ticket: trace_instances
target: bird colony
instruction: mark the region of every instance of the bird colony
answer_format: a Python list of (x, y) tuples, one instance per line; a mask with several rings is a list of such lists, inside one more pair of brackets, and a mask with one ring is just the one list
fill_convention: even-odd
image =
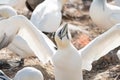
[[(24, 59), (28, 57), (34, 56), (37, 57), (40, 62), (44, 65), (50, 61), (51, 65), (53, 65), (54, 74), (55, 76), (55, 80), (84, 80), (83, 77), (83, 70), (86, 70), (91, 71), (93, 62), (99, 59), (105, 55), (110, 51), (114, 49), (120, 45), (120, 33), (119, 35), (120, 29), (120, 0), (116, 0), (114, 1), (114, 5), (107, 2), (107, 0), (92, 0), (89, 10), (89, 15), (93, 22), (97, 25), (106, 30), (105, 32), (98, 36), (94, 39), (91, 42), (81, 49), (78, 50), (72, 43), (71, 41), (72, 39), (70, 31), (70, 28), (67, 22), (63, 22), (62, 17), (62, 9), (64, 5), (68, 2), (72, 3), (75, 2), (79, 2), (79, 0), (0, 0), (0, 49), (6, 48), (13, 52), (17, 54), (21, 59), (19, 66), (23, 66), (24, 64)], [(39, 70), (33, 67), (28, 66), (23, 68), (17, 72), (13, 78), (11, 78), (5, 74), (1, 69), (0, 71), (0, 80), (44, 80), (44, 78), (43, 73)], [(28, 11), (32, 11), (31, 17), (29, 18), (21, 14), (17, 14), (19, 10), (23, 10), (25, 7), (28, 8)], [(118, 51), (117, 55), (120, 60), (120, 51)], [(52, 37), (56, 40), (54, 41), (53, 41), (49, 38)], [(48, 37), (47, 34), (51, 34), (53, 36)]]

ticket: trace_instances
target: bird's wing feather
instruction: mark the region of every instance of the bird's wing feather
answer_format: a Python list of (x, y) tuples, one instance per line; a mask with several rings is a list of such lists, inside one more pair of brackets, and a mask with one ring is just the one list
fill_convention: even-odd
[[(15, 35), (22, 33), (24, 35), (20, 36), (27, 42), (29, 46), (33, 51), (35, 54), (39, 59), (41, 61), (44, 63), (48, 61), (54, 53), (54, 46), (52, 50), (51, 47), (52, 49), (51, 45), (47, 44), (47, 43), (44, 36), (42, 35), (43, 33), (36, 28), (27, 18), (21, 15), (18, 15), (14, 16), (8, 19), (3, 21), (3, 19), (0, 26), (1, 28), (2, 26), (3, 30), (0, 29), (1, 33), (4, 29), (8, 35), (8, 37), (11, 33), (11, 35)], [(13, 36), (13, 38), (10, 39), (16, 38), (15, 37), (16, 36)]]
[[(44, 2), (40, 4), (36, 7), (31, 16), (30, 21), (34, 23), (32, 24), (36, 24), (35, 25), (40, 22), (41, 18), (41, 16), (42, 16), (44, 12), (46, 7), (44, 3), (46, 2)], [(37, 21), (37, 22), (36, 23), (36, 21)]]
[(7, 47), (8, 49), (17, 54), (22, 58), (33, 56), (35, 56), (35, 54), (34, 53), (28, 45), (26, 41), (24, 39), (17, 35), (13, 40)]
[(107, 54), (107, 53), (120, 45), (120, 33), (119, 35), (120, 29), (120, 24), (113, 26), (112, 28), (99, 36), (92, 41), (85, 47), (81, 50), (79, 50), (80, 55), (81, 53), (82, 59), (82, 68), (87, 70), (91, 70), (92, 66), (92, 62), (99, 59), (101, 57)]
[(52, 56), (54, 54), (55, 50), (52, 44), (51, 46), (51, 42), (52, 43), (51, 41), (49, 45), (49, 41), (50, 41), (47, 36), (46, 38), (45, 35), (39, 30), (27, 19), (22, 19), (21, 22), (23, 22), (19, 25), (23, 26), (21, 33), (24, 33), (21, 37), (27, 42), (29, 46), (33, 51), (38, 58), (44, 63), (48, 61)]

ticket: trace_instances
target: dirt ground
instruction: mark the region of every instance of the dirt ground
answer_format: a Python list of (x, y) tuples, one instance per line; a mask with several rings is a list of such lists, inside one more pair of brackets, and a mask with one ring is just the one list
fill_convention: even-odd
[[(63, 13), (63, 21), (74, 25), (77, 26), (72, 28), (80, 28), (78, 29), (71, 29), (72, 41), (71, 41), (76, 48), (79, 49), (83, 48), (86, 45), (93, 39), (104, 32), (100, 27), (94, 24), (90, 18), (89, 14), (89, 10), (88, 8), (84, 8), (82, 7), (83, 5), (81, 2), (74, 4), (67, 4), (64, 6)], [(120, 48), (120, 47), (117, 48), (111, 51), (106, 55), (101, 58), (97, 61), (93, 62), (93, 67), (91, 71), (83, 71), (83, 74), (84, 80), (120, 80), (120, 63), (116, 55), (117, 50)], [(53, 70), (54, 68), (50, 62), (44, 65), (39, 61), (38, 60), (38, 59), (34, 57), (30, 58), (27, 58), (26, 57), (24, 66), (20, 67), (17, 66), (19, 65), (12, 62), (16, 62), (15, 61), (20, 59), (20, 57), (16, 55), (7, 49), (5, 48), (0, 51), (0, 69), (4, 71), (10, 78), (13, 78), (17, 71), (21, 69), (26, 66), (31, 66), (35, 67), (40, 70), (41, 70), (44, 76), (44, 80), (55, 80), (54, 78), (54, 74)]]

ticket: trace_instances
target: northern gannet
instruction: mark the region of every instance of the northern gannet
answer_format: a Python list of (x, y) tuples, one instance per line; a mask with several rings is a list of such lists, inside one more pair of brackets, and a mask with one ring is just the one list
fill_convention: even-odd
[(0, 80), (44, 80), (44, 79), (43, 75), (41, 71), (33, 67), (24, 67), (24, 68), (18, 71), (13, 79), (9, 78), (1, 69), (0, 71)]
[(40, 30), (44, 32), (51, 33), (56, 31), (60, 25), (62, 18), (62, 12), (61, 14), (62, 7), (65, 3), (66, 2), (69, 0), (51, 0), (53, 1), (49, 0), (45, 0), (45, 1), (38, 5), (33, 12), (31, 16), (31, 19), (30, 19), (33, 24)]
[(62, 28), (60, 28), (56, 31), (55, 40), (57, 44), (58, 48), (57, 52), (53, 55), (52, 59), (54, 67), (55, 76), (55, 80), (83, 80), (82, 77), (82, 70), (84, 69), (90, 71), (92, 68), (92, 62), (97, 60), (101, 57), (107, 54), (107, 53), (120, 45), (120, 34), (118, 34), (120, 31), (120, 24), (117, 24), (115, 25), (110, 29), (99, 36), (97, 37), (93, 40), (87, 45), (83, 48), (79, 50), (75, 50), (77, 49), (71, 44), (70, 40), (69, 33), (66, 26), (65, 26)]
[(110, 28), (117, 23), (119, 23), (120, 21), (120, 7), (114, 5), (108, 4), (106, 0), (93, 0), (92, 4), (91, 4), (89, 12), (90, 14), (90, 16), (94, 23), (103, 28), (106, 29), (106, 30)]
[(44, 79), (43, 75), (41, 71), (33, 67), (26, 67), (22, 69), (17, 72), (14, 78), (14, 80), (44, 80)]
[(17, 15), (15, 16), (8, 18), (10, 19), (1, 20), (0, 23), (0, 49), (1, 49), (5, 47), (9, 46), (9, 45), (13, 40), (16, 36), (17, 35), (19, 35), (20, 33), (20, 35), (27, 43), (30, 48), (38, 58), (38, 59), (44, 63), (48, 61), (51, 58), (55, 51), (54, 48), (55, 46), (49, 38), (40, 31), (25, 17), (21, 15)]
[[(21, 60), (23, 60), (23, 58), (30, 57), (31, 56), (35, 56), (34, 53), (30, 48), (24, 39), (23, 40), (20, 36), (16, 36), (14, 40), (13, 39), (12, 43), (9, 43), (11, 44), (7, 46), (7, 48), (21, 57)], [(17, 13), (15, 9), (8, 5), (4, 5), (0, 6), (0, 16), (1, 20), (9, 18), (13, 16), (17, 15)], [(22, 61), (21, 63), (23, 63)]]
[(58, 49), (56, 53), (54, 54), (56, 55), (53, 55), (52, 59), (54, 67), (55, 79), (56, 80), (83, 80), (82, 69), (81, 71), (82, 67), (82, 60), (80, 55), (77, 50), (72, 44), (70, 41), (70, 33), (69, 33), (67, 25), (66, 25), (62, 27), (61, 27), (57, 30), (55, 35), (55, 39)]
[(7, 5), (11, 6), (16, 9), (19, 10), (23, 10), (23, 9), (25, 6), (25, 1), (27, 0), (0, 0), (0, 5)]

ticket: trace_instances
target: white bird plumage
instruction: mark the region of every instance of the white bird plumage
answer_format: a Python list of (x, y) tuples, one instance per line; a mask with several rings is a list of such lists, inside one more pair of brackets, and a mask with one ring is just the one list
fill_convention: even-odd
[(0, 80), (44, 80), (44, 79), (43, 75), (41, 71), (33, 67), (24, 67), (24, 68), (20, 70), (16, 73), (14, 78), (12, 79), (7, 76), (1, 69), (0, 71)]
[(6, 19), (12, 16), (17, 15), (17, 13), (15, 9), (10, 6), (5, 5), (1, 5), (3, 6), (0, 6), (0, 18), (3, 19), (1, 18)]
[(2, 48), (8, 46), (8, 44), (10, 44), (15, 37), (17, 35), (22, 34), (21, 37), (26, 41), (28, 45), (32, 50), (34, 53), (39, 59), (41, 61), (44, 63), (47, 62), (54, 53), (55, 52), (54, 48), (55, 46), (49, 38), (36, 28), (35, 27), (27, 18), (21, 15), (17, 15), (12, 17), (11, 17), (8, 19), (0, 21), (0, 28), (1, 26), (0, 33), (1, 33), (0, 36), (0, 48)]
[(26, 67), (22, 69), (17, 72), (14, 78), (14, 80), (44, 80), (44, 79), (43, 75), (41, 71), (33, 67)]
[(57, 52), (55, 54), (52, 59), (53, 60), (54, 70), (55, 76), (55, 80), (83, 80), (82, 76), (82, 72), (81, 70), (82, 66), (81, 64), (82, 60), (80, 55), (79, 55), (77, 50), (72, 44), (70, 41), (70, 33), (69, 33), (67, 25), (63, 26), (65, 27), (60, 27), (56, 32), (55, 36), (55, 40), (58, 48)]
[(38, 5), (33, 12), (31, 16), (31, 19), (30, 19), (33, 24), (40, 30), (44, 32), (49, 32), (47, 33), (54, 32), (58, 29), (58, 28), (60, 25), (62, 18), (62, 16), (61, 12), (63, 4), (69, 0), (55, 0), (49, 1), (51, 0), (45, 0), (45, 1)]
[(108, 4), (106, 0), (93, 0), (93, 1), (90, 7), (90, 16), (94, 23), (107, 30), (108, 29), (110, 28), (117, 23), (119, 23), (120, 21), (120, 7), (114, 5)]
[[(22, 59), (27, 57), (34, 56), (35, 56), (34, 52), (32, 51), (24, 39), (19, 36), (21, 35), (17, 35), (14, 40), (10, 43), (11, 44), (7, 46), (7, 48), (21, 57)], [(1, 7), (0, 5), (0, 16), (1, 20), (9, 18), (13, 16), (17, 15), (17, 13), (15, 9), (10, 6), (6, 5), (2, 5)]]
[(0, 5), (8, 5), (18, 10), (23, 10), (25, 6), (25, 1), (27, 0), (0, 0)]
[[(68, 38), (67, 34), (69, 35), (66, 31), (66, 29), (64, 28), (61, 29), (61, 28), (57, 30), (55, 37), (55, 40), (57, 44), (58, 48), (57, 52), (55, 54), (52, 59), (53, 61), (54, 68), (55, 72), (55, 77), (56, 79), (54, 80), (82, 80), (82, 69), (89, 70), (89, 72), (92, 68), (92, 63), (108, 53), (110, 51), (119, 46), (120, 42), (120, 34), (118, 34), (120, 31), (120, 24), (118, 24), (114, 26), (110, 29), (99, 36), (93, 40), (86, 46), (84, 48), (77, 51), (74, 46), (73, 46), (69, 40), (69, 36)], [(77, 75), (78, 73), (79, 75), (79, 76)]]
[(86, 46), (82, 49), (80, 50), (79, 51), (80, 55), (81, 53), (82, 59), (82, 69), (91, 70), (92, 66), (92, 62), (97, 60), (101, 57), (107, 54), (107, 53), (120, 45), (120, 33), (119, 35), (120, 29), (120, 24), (117, 24), (115, 25), (110, 29), (99, 36), (97, 37), (93, 40)]

